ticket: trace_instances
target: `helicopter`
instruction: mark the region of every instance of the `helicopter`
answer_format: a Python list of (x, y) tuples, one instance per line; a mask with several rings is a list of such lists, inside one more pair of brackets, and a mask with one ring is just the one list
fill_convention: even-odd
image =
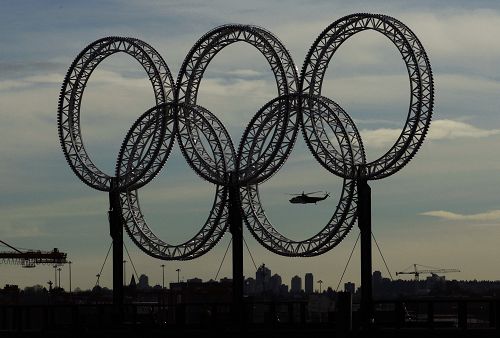
[(306, 194), (303, 190), (302, 194), (288, 194), (291, 195), (296, 195), (288, 201), (293, 204), (308, 204), (312, 203), (316, 204), (319, 200), (320, 201), (324, 200), (329, 197), (329, 193), (327, 193), (322, 197), (320, 197), (308, 196), (316, 193), (323, 192), (321, 191), (311, 192)]

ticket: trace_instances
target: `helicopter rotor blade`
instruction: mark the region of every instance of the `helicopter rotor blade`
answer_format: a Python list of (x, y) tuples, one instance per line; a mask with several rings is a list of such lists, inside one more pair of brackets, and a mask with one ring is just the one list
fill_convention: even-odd
[(304, 194), (307, 195), (323, 192), (324, 191), (314, 191), (316, 192), (310, 192)]

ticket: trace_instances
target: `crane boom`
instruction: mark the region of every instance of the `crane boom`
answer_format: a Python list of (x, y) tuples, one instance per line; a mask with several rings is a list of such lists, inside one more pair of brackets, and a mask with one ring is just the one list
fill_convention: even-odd
[(7, 246), (8, 247), (14, 250), (19, 253), (23, 253), (21, 251), (5, 242), (1, 240), (0, 241), (0, 242)]
[(418, 281), (419, 279), (420, 274), (427, 273), (431, 274), (435, 274), (442, 273), (440, 274), (447, 273), (460, 272), (460, 270), (456, 269), (435, 268), (429, 269), (419, 269), (418, 266), (423, 266), (418, 264), (413, 264), (414, 268), (414, 271), (404, 271), (396, 272), (396, 275), (409, 274), (411, 274), (415, 276), (415, 281)]
[(15, 251), (0, 251), (0, 263), (15, 264), (20, 264), (26, 267), (33, 267), (39, 264), (52, 264), (61, 265), (66, 263), (67, 253), (61, 252), (56, 248), (51, 251), (32, 250), (22, 251), (5, 242), (0, 239), (0, 242)]

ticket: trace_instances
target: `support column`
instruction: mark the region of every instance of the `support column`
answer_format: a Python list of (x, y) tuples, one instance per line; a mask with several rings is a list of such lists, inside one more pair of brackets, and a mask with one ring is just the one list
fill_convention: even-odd
[(243, 260), (243, 225), (241, 211), (241, 205), (239, 187), (237, 183), (237, 177), (235, 173), (230, 173), (229, 204), (229, 213), (230, 231), (232, 235), (232, 258), (233, 280), (233, 322), (237, 325), (241, 324), (243, 320)]
[(361, 247), (361, 322), (362, 328), (366, 329), (371, 327), (373, 323), (374, 312), (373, 305), (372, 282), (372, 264), (371, 219), (371, 189), (366, 179), (361, 178), (357, 180), (358, 202), (358, 225), (360, 229)]
[(122, 307), (124, 298), (123, 289), (123, 232), (121, 212), (117, 180), (116, 178), (112, 178), (111, 185), (111, 189), (109, 193), (109, 198), (110, 208), (108, 212), (108, 216), (110, 228), (110, 234), (112, 239), (113, 253), (112, 257), (113, 281), (113, 304)]
[(336, 314), (335, 327), (336, 328), (335, 332), (338, 337), (348, 337), (352, 329), (352, 294), (349, 292), (337, 292)]

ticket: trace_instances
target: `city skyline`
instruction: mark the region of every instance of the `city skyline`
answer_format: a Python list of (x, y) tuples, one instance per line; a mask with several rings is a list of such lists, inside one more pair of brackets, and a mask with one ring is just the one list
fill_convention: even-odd
[[(458, 285), (464, 286), (466, 293), (484, 296), (488, 293), (497, 292), (500, 281), (470, 280), (458, 280), (452, 277), (447, 279), (446, 271), (440, 274), (431, 273), (423, 274), (420, 279), (418, 277), (407, 279), (385, 275), (376, 269), (373, 273), (373, 283), (376, 299), (394, 299), (402, 296), (399, 292), (421, 296), (433, 289), (437, 292), (443, 291), (443, 287), (447, 284), (452, 285), (451, 290), (456, 296), (458, 290), (454, 288)], [(244, 290), (244, 295), (263, 295), (268, 297), (293, 295), (328, 294), (339, 292), (349, 292), (358, 296), (362, 291), (362, 286), (350, 281), (344, 281), (336, 287), (331, 285), (314, 287), (308, 291), (307, 284), (308, 275), (314, 280), (313, 274), (305, 272), (293, 276), (289, 282), (283, 281), (278, 273), (273, 273), (263, 263), (255, 273), (255, 278), (251, 276), (245, 276), (244, 281), (245, 285)], [(232, 284), (232, 278), (225, 276), (215, 279), (204, 280), (195, 276), (175, 281), (170, 281), (165, 284), (165, 289), (178, 290), (188, 285), (207, 284), (224, 284), (230, 288)], [(153, 289), (162, 290), (162, 281), (151, 280), (148, 275), (144, 274), (137, 275), (133, 274), (126, 277), (125, 286), (144, 290)], [(45, 285), (37, 284), (26, 286), (24, 290), (42, 287), (49, 291), (53, 288), (61, 288), (66, 292), (70, 292), (65, 286), (65, 281), (59, 280), (56, 272), (55, 281), (50, 281)], [(89, 289), (83, 289), (78, 286), (71, 291), (76, 292), (88, 292), (101, 285), (97, 284)], [(14, 284), (8, 284), (6, 290), (18, 287)], [(317, 283), (323, 282), (319, 279)], [(105, 287), (108, 290), (113, 290)]]
[[(321, 279), (316, 280), (313, 273), (307, 272), (298, 272), (288, 280), (284, 280), (278, 272), (274, 272), (262, 263), (255, 272), (254, 276), (245, 274), (244, 279), (245, 287), (244, 294), (256, 294), (268, 292), (275, 295), (287, 293), (293, 294), (301, 292), (306, 294), (326, 292), (330, 289), (335, 292), (346, 291), (353, 293), (362, 286), (350, 280), (343, 279), (338, 281), (334, 285), (324, 284)], [(425, 270), (420, 273), (420, 279), (411, 266), (404, 273), (399, 272), (394, 275), (377, 270), (373, 270), (373, 284), (379, 286), (383, 283), (394, 282), (419, 282), (432, 280), (449, 281), (461, 283), (495, 282), (500, 283), (500, 281), (476, 280), (465, 280), (454, 278), (456, 274), (448, 276), (449, 272), (461, 272), (452, 270), (448, 271), (432, 270)], [(144, 273), (135, 274), (135, 270), (123, 275), (124, 286), (129, 286), (133, 284), (139, 288), (161, 288), (163, 280), (161, 275), (159, 280)], [(195, 275), (185, 276), (179, 274), (179, 280), (165, 280), (165, 288), (169, 289), (178, 284), (207, 283), (227, 283), (230, 287), (232, 279), (231, 275), (215, 278), (203, 279)], [(69, 275), (62, 273), (61, 265), (51, 266), (53, 277), (44, 284), (40, 283), (24, 286), (28, 288), (39, 286), (46, 288), (59, 287), (69, 293)], [(73, 283), (73, 291), (90, 291), (96, 286), (104, 287), (112, 291), (111, 287), (97, 282), (86, 290)], [(14, 286), (19, 286), (14, 283), (5, 285)], [(409, 276), (401, 278), (401, 273)], [(321, 282), (321, 287), (316, 284)], [(292, 289), (294, 282), (296, 287)]]
[[(112, 35), (139, 37), (161, 51), (175, 77), (188, 49), (210, 28), (230, 22), (253, 23), (270, 30), (284, 42), (299, 68), (308, 49), (319, 33), (329, 24), (344, 15), (359, 12), (383, 13), (402, 20), (419, 36), (430, 57), (436, 84), (436, 109), (429, 136), (416, 156), (401, 172), (382, 182), (371, 182), (373, 203), (373, 231), (393, 273), (413, 263), (460, 269), (457, 279), (500, 279), (500, 271), (490, 267), (498, 265), (497, 240), (500, 236), (499, 185), (494, 184), (500, 176), (500, 161), (493, 151), (500, 143), (500, 66), (500, 49), (494, 38), (500, 30), (500, 7), (493, 1), (464, 2), (363, 2), (347, 5), (340, 2), (313, 1), (307, 5), (292, 1), (287, 7), (275, 2), (258, 1), (251, 4), (218, 2), (213, 7), (197, 2), (136, 3), (111, 1), (70, 4), (60, 1), (16, 3), (7, 1), (0, 16), (1, 41), (5, 47), (0, 54), (0, 141), (2, 184), (0, 238), (18, 248), (50, 250), (55, 247), (67, 253), (73, 264), (73, 285), (88, 288), (93, 285), (110, 243), (107, 215), (107, 195), (85, 187), (66, 166), (56, 135), (56, 108), (61, 83), (71, 62), (86, 45), (102, 37)], [(395, 48), (381, 36), (368, 31), (342, 47), (327, 73), (325, 95), (339, 102), (359, 124), (369, 160), (385, 151), (398, 134), (407, 110), (408, 88), (404, 66)], [(99, 67), (90, 79), (85, 95), (82, 124), (89, 151), (99, 165), (112, 172), (116, 155), (125, 133), (137, 116), (153, 105), (150, 87), (139, 65), (126, 57), (116, 56)], [(339, 194), (341, 181), (324, 171), (305, 150), (304, 141), (298, 140), (296, 148), (282, 170), (261, 188), (266, 211), (284, 234), (299, 239), (315, 234), (330, 216)], [(200, 102), (223, 120), (236, 143), (254, 112), (275, 96), (274, 84), (264, 59), (248, 46), (238, 46), (223, 52), (210, 66), (201, 86)], [(176, 147), (165, 169), (141, 194), (141, 202), (154, 231), (172, 243), (184, 241), (197, 231), (208, 212), (213, 197), (213, 186), (201, 180), (190, 170)], [(355, 226), (343, 242), (325, 255), (313, 258), (280, 257), (265, 250), (245, 230), (245, 238), (257, 263), (282, 267), (283, 280), (290, 280), (299, 271), (307, 270), (324, 282), (323, 288), (336, 286), (359, 231)], [(227, 235), (210, 253), (191, 262), (163, 262), (146, 256), (127, 237), (125, 242), (138, 271), (161, 281), (161, 264), (165, 264), (166, 280), (176, 281), (178, 268), (184, 276), (198, 276), (206, 280), (215, 275), (230, 239)], [(45, 283), (54, 276), (51, 266), (28, 269), (1, 264), (0, 284), (27, 285), (35, 280)], [(291, 206), (288, 194), (304, 191), (330, 191), (331, 197), (316, 206)], [(359, 245), (344, 278), (359, 285)], [(109, 260), (100, 280), (102, 285), (111, 286), (111, 269)], [(373, 246), (374, 270), (385, 270), (381, 257)], [(245, 276), (255, 272), (250, 255), (245, 251)], [(221, 268), (221, 275), (231, 277), (230, 254)], [(20, 15), (26, 18), (24, 26), (19, 20)]]

